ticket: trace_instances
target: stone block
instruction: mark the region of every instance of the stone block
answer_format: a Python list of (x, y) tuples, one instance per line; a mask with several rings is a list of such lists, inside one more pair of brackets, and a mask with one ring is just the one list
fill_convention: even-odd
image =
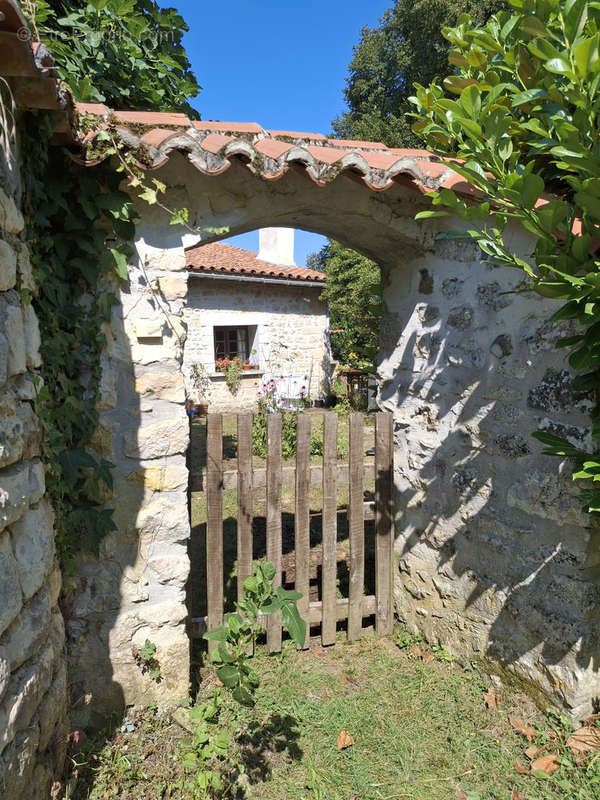
[(136, 319), (133, 325), (137, 339), (153, 338), (162, 338), (164, 325), (164, 321), (161, 314), (157, 313), (156, 317), (145, 319)]
[(8, 376), (8, 341), (5, 335), (0, 332), (0, 386), (6, 383)]
[(17, 263), (20, 279), (21, 287), (30, 290), (33, 294), (36, 290), (36, 285), (33, 275), (33, 271), (30, 259), (29, 249), (25, 244), (20, 243), (17, 249)]
[(12, 745), (6, 749), (0, 758), (0, 797), (12, 800), (31, 800), (48, 796), (48, 786), (39, 785), (34, 777), (39, 743), (39, 727), (35, 725), (29, 727), (26, 731), (18, 735)]
[(0, 645), (0, 702), (4, 696), (7, 687), (11, 672), (11, 667), (10, 662), (1, 644)]
[(42, 434), (41, 424), (38, 417), (34, 412), (30, 404), (26, 402), (19, 402), (16, 407), (16, 415), (20, 423), (21, 427), (23, 451), (23, 458), (28, 459), (32, 459), (40, 456), (40, 450)]
[(0, 751), (10, 743), (17, 733), (26, 729), (38, 707), (43, 696), (47, 691), (51, 682), (54, 664), (54, 652), (52, 646), (48, 645), (41, 652), (35, 660), (29, 662), (18, 670), (10, 679), (8, 688), (3, 701), (0, 705)]
[(141, 509), (136, 518), (135, 527), (139, 531), (140, 547), (146, 547), (152, 543), (160, 545), (165, 544), (182, 543), (188, 540), (190, 529), (186, 493), (181, 492), (179, 496), (179, 502), (172, 502), (173, 495), (169, 492), (169, 498), (163, 498), (155, 499)]
[(117, 404), (117, 391), (119, 371), (119, 365), (114, 363), (103, 357), (101, 360), (101, 379), (100, 379), (98, 400), (96, 406), (98, 411), (106, 411), (115, 408)]
[(0, 187), (0, 230), (12, 234), (18, 234), (24, 229), (24, 221), (22, 213), (17, 207), (12, 197), (9, 197)]
[(13, 548), (21, 586), (25, 599), (32, 597), (42, 585), (51, 568), (54, 554), (53, 514), (48, 502), (44, 500), (29, 509), (20, 520), (13, 524), (11, 528)]
[(10, 376), (16, 375), (25, 372), (27, 367), (27, 355), (23, 317), (23, 311), (21, 306), (6, 303), (1, 311), (4, 315), (5, 329), (5, 333), (8, 343), (8, 354), (7, 358), (8, 374)]
[(40, 367), (42, 362), (39, 350), (41, 343), (39, 324), (36, 314), (31, 304), (25, 304), (22, 309), (25, 341), (26, 359), (27, 366), (31, 369), (35, 369)]
[(16, 670), (38, 650), (47, 638), (51, 612), (49, 588), (44, 585), (24, 607), (0, 640), (0, 646), (10, 665), (11, 673)]
[(17, 564), (15, 560), (8, 531), (0, 534), (0, 635), (4, 632), (17, 616), (22, 606), (22, 595)]
[(181, 277), (173, 275), (161, 276), (158, 280), (159, 289), (166, 301), (181, 299), (187, 297), (187, 281)]
[(577, 486), (569, 492), (565, 481), (555, 474), (542, 473), (538, 471), (533, 471), (511, 485), (507, 493), (507, 505), (537, 517), (554, 521), (561, 525), (574, 524), (584, 527), (592, 527), (592, 519), (583, 515), (577, 493)]
[(62, 728), (66, 727), (67, 721), (65, 711), (67, 704), (67, 675), (65, 662), (61, 661), (58, 665), (50, 687), (43, 699), (39, 709), (39, 726), (40, 730), (39, 751), (43, 752), (49, 745), (55, 733), (57, 727)]
[(17, 257), (13, 248), (5, 241), (0, 238), (0, 291), (6, 291), (15, 287), (16, 279)]
[(18, 519), (22, 514), (29, 503), (30, 491), (30, 466), (26, 461), (0, 471), (0, 530)]
[(177, 420), (163, 420), (149, 424), (141, 425), (136, 431), (126, 434), (124, 450), (126, 456), (131, 458), (154, 459), (166, 456), (185, 453), (189, 442), (189, 425), (186, 417), (183, 413)]
[(185, 395), (184, 380), (181, 372), (147, 372), (136, 377), (135, 386), (135, 391), (142, 396), (151, 396), (157, 398), (179, 403), (185, 402)]
[(179, 553), (163, 553), (159, 548), (153, 547), (154, 557), (148, 559), (147, 566), (153, 580), (163, 585), (167, 584), (174, 587), (183, 587), (188, 579), (190, 570), (190, 561), (185, 548), (178, 547)]

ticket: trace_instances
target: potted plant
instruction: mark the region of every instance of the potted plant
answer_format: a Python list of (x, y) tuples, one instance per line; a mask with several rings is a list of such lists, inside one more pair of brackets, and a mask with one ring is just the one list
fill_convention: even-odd
[(204, 364), (196, 363), (191, 366), (191, 376), (199, 401), (195, 406), (195, 412), (200, 415), (206, 415), (208, 412), (208, 404), (212, 390), (211, 380)]
[(237, 358), (229, 359), (225, 371), (225, 381), (231, 393), (235, 395), (239, 387), (240, 380), (240, 376), (242, 369), (242, 363), (240, 359), (236, 357)]

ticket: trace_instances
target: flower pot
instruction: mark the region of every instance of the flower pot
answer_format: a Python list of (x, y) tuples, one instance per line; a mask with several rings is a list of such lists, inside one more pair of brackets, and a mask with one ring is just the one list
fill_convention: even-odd
[(259, 368), (258, 364), (250, 364), (249, 367), (249, 369), (254, 370), (258, 370)]
[(248, 363), (243, 363), (241, 368), (242, 368), (243, 371), (248, 371), (251, 369), (251, 365)]
[(208, 413), (208, 404), (204, 403), (197, 403), (194, 407), (195, 414), (199, 415), (200, 416), (206, 416)]

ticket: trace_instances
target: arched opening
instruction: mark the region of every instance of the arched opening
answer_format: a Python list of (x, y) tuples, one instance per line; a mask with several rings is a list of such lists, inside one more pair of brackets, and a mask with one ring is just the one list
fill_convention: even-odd
[[(116, 682), (124, 684), (127, 698), (138, 696), (146, 684), (126, 685), (131, 631), (143, 637), (157, 605), (169, 604), (170, 624), (151, 628), (159, 645), (165, 636), (166, 694), (181, 686), (187, 649), (183, 587), (190, 569), (186, 551), (190, 523), (175, 514), (189, 475), (184, 461), (188, 435), (179, 437), (185, 397), (181, 367), (187, 330), (183, 322), (189, 280), (185, 267), (185, 249), (263, 227), (300, 228), (329, 236), (371, 258), (381, 266), (383, 305), (380, 346), (378, 404), (395, 415), (396, 612), (410, 626), (467, 658), (472, 653), (482, 654), (575, 710), (585, 709), (600, 691), (594, 665), (592, 584), (580, 578), (596, 533), (578, 510), (571, 486), (529, 441), (531, 430), (565, 428), (575, 437), (582, 435), (587, 399), (573, 397), (552, 346), (554, 333), (545, 328), (549, 301), (515, 292), (520, 277), (509, 271), (490, 268), (471, 245), (435, 237), (438, 232), (457, 227), (457, 221), (414, 222), (415, 213), (427, 204), (420, 191), (446, 182), (446, 168), (417, 153), (344, 153), (333, 168), (327, 144), (282, 142), (261, 134), (254, 143), (224, 135), (225, 143), (171, 134), (156, 175), (168, 188), (164, 201), (172, 208), (189, 208), (194, 234), (171, 225), (161, 209), (140, 204), (136, 243), (137, 262), (131, 266), (129, 290), (122, 294), (122, 335), (107, 359), (123, 379), (123, 365), (148, 388), (134, 416), (107, 412), (118, 435), (130, 436), (136, 446), (117, 452), (117, 489), (137, 469), (143, 481), (136, 508), (123, 508), (123, 525), (132, 532), (129, 552), (123, 553), (117, 536), (105, 544), (115, 550), (115, 573), (140, 574), (146, 588), (137, 594), (121, 580), (122, 605), (106, 626), (114, 648), (107, 651)], [(134, 550), (139, 531), (163, 542), (152, 567)], [(531, 242), (514, 231), (513, 247), (526, 255)], [(157, 376), (169, 374), (178, 385), (171, 395)], [(160, 307), (170, 324), (150, 326)], [(267, 149), (288, 152), (284, 166)], [(154, 517), (143, 510), (153, 504)], [(313, 155), (321, 147), (321, 162)]]

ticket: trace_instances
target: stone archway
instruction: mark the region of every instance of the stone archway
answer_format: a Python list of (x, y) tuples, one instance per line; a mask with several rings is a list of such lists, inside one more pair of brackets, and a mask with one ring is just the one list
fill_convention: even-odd
[[(425, 152), (389, 151), (376, 143), (333, 142), (307, 134), (267, 132), (254, 126), (182, 122), (179, 115), (133, 114), (116, 116), (124, 137), (157, 168), (156, 176), (168, 187), (164, 202), (171, 208), (186, 207), (199, 234), (182, 233), (157, 206), (139, 205), (135, 259), (130, 266), (129, 284), (114, 315), (104, 366), (100, 440), (115, 465), (118, 532), (102, 542), (101, 567), (91, 561), (81, 569), (82, 587), (71, 623), (82, 632), (72, 659), (103, 712), (119, 697), (127, 703), (177, 700), (187, 692), (188, 650), (184, 586), (189, 572), (186, 451), (188, 442), (181, 363), (185, 333), (182, 318), (186, 294), (185, 247), (268, 226), (291, 226), (329, 235), (374, 259), (382, 268), (385, 312), (382, 329), (379, 404), (394, 413), (396, 426), (397, 546), (396, 603), (399, 616), (432, 639), (442, 640), (463, 658), (477, 652), (580, 715), (600, 692), (592, 635), (593, 585), (583, 572), (597, 534), (580, 512), (569, 483), (558, 475), (556, 462), (541, 457), (527, 435), (536, 428), (567, 429), (570, 436), (582, 437), (587, 399), (574, 397), (552, 342), (557, 333), (544, 325), (552, 304), (537, 297), (505, 294), (517, 286), (521, 275), (483, 265), (473, 246), (436, 239), (437, 225), (413, 221), (427, 188), (461, 182)], [(130, 649), (149, 638), (157, 643), (163, 683), (154, 686), (135, 666)], [(514, 248), (526, 254), (531, 242), (514, 231)], [(101, 692), (107, 678), (115, 692)]]

